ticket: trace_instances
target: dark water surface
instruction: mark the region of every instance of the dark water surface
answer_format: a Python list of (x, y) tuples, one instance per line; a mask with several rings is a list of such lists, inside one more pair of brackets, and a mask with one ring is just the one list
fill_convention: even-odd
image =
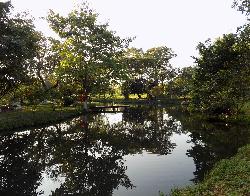
[(184, 114), (183, 112), (168, 108), (134, 106), (127, 109), (122, 113), (112, 113), (81, 116), (70, 121), (47, 127), (0, 135), (0, 195), (69, 195), (104, 196), (108, 195), (121, 196), (158, 196), (160, 191), (166, 194), (173, 188), (177, 186), (183, 186), (198, 182), (203, 179), (205, 173), (209, 171), (218, 160), (234, 155), (239, 147), (249, 142), (250, 135), (248, 127), (233, 126), (228, 124), (215, 124), (193, 120), (190, 116)]

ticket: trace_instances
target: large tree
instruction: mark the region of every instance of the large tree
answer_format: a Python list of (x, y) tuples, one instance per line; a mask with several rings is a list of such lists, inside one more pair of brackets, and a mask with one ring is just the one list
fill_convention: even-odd
[(160, 46), (162, 47), (158, 47), (152, 48), (147, 50), (145, 54), (145, 58), (147, 59), (146, 68), (146, 72), (149, 79), (155, 82), (160, 83), (163, 85), (164, 83), (165, 82), (170, 80), (175, 74), (175, 70), (170, 63), (170, 59), (171, 59), (177, 55), (172, 51), (172, 49), (165, 46)]
[(12, 7), (10, 2), (0, 2), (0, 65), (0, 97), (2, 97), (12, 90), (20, 84), (26, 82), (28, 79), (28, 69), (29, 61), (35, 57), (36, 53), (37, 41), (38, 41), (32, 20), (28, 19), (25, 14), (20, 14), (13, 16), (10, 12)]
[(192, 89), (193, 87), (193, 75), (195, 71), (195, 68), (190, 66), (191, 67), (183, 67), (179, 72), (175, 78), (168, 83), (167, 88), (167, 93), (172, 97), (182, 97), (185, 99), (189, 97)]
[(227, 114), (234, 114), (239, 112), (246, 101), (250, 99), (250, 69), (249, 58), (250, 44), (249, 29), (247, 28), (241, 30), (238, 34), (231, 34), (225, 35), (214, 42), (208, 41), (205, 43), (200, 43), (197, 48), (198, 48), (200, 55), (196, 60), (197, 66), (196, 72), (194, 78), (193, 101), (194, 107), (207, 113), (212, 115)]
[[(55, 70), (59, 64), (60, 60), (57, 48), (58, 48), (59, 41), (58, 41), (53, 38), (48, 37), (50, 38), (45, 37), (42, 33), (38, 32), (37, 31), (37, 35), (39, 38), (38, 46), (36, 51), (36, 55), (29, 67), (29, 71), (31, 76), (38, 79), (38, 80), (42, 87), (44, 91), (47, 91), (57, 84), (58, 82), (54, 75), (55, 71)], [(53, 85), (51, 84), (56, 83)]]
[(138, 94), (139, 98), (141, 93), (146, 93), (152, 97), (152, 92), (157, 90), (152, 90), (160, 84), (163, 89), (165, 83), (172, 79), (175, 75), (175, 70), (170, 63), (170, 59), (176, 56), (172, 50), (165, 46), (161, 46), (163, 47), (158, 47), (149, 49), (145, 52), (142, 51), (142, 49), (133, 48), (129, 48), (123, 55), (123, 63), (127, 69), (127, 80), (123, 84), (123, 94), (127, 96), (129, 93), (134, 94)]
[(125, 76), (126, 81), (129, 80), (133, 80), (141, 78), (144, 78), (146, 69), (145, 64), (144, 51), (141, 49), (136, 48), (132, 47), (133, 48), (128, 48), (123, 54), (121, 60), (124, 65), (125, 69), (126, 67), (125, 73), (126, 71), (126, 78)]
[(52, 29), (61, 37), (60, 53), (61, 63), (59, 68), (57, 71), (61, 81), (70, 84), (79, 84), (84, 95), (85, 108), (87, 103), (86, 96), (90, 95), (90, 94), (109, 86), (111, 82), (117, 78), (121, 72), (121, 68), (117, 60), (120, 54), (129, 42), (129, 39), (122, 39), (109, 29), (107, 24), (100, 24), (97, 20), (97, 14), (85, 4), (83, 4), (64, 17), (51, 11), (48, 17), (48, 20)]

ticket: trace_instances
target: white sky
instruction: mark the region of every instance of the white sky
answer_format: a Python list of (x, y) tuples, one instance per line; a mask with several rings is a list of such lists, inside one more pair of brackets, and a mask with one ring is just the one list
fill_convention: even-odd
[[(195, 48), (199, 42), (203, 42), (209, 38), (213, 39), (226, 33), (235, 32), (237, 27), (243, 25), (246, 21), (246, 17), (231, 7), (233, 0), (88, 0), (90, 7), (94, 9), (99, 14), (99, 20), (103, 22), (109, 22), (111, 29), (115, 31), (122, 37), (130, 37), (137, 36), (131, 45), (132, 46), (146, 50), (153, 47), (162, 46), (171, 47), (178, 56), (172, 61), (172, 65), (180, 67), (193, 65), (193, 59), (189, 56), (197, 56), (197, 52)], [(29, 10), (32, 15), (36, 18), (46, 15), (49, 9), (51, 9), (62, 14), (66, 14), (73, 8), (74, 0), (12, 0), (12, 3), (17, 11)], [(47, 35), (52, 35), (46, 22), (36, 21), (36, 27)]]

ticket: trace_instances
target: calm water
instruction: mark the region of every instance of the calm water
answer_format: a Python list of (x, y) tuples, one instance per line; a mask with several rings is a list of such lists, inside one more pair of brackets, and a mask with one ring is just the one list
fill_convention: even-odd
[(69, 195), (104, 196), (108, 195), (121, 196), (158, 196), (160, 191), (166, 194), (173, 188), (177, 186), (183, 186), (198, 182), (203, 179), (205, 173), (210, 170), (214, 163), (223, 158), (229, 157), (236, 153), (237, 148), (249, 142), (250, 134), (247, 127), (238, 127), (225, 124), (215, 124), (195, 121), (189, 116), (180, 111), (168, 108), (134, 106), (121, 113), (112, 113), (81, 116), (70, 121), (47, 127), (0, 135), (0, 195)]

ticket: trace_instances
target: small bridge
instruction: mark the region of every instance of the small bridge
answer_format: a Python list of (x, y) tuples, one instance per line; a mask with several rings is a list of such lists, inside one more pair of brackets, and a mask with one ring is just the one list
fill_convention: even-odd
[(120, 112), (125, 111), (123, 110), (129, 107), (129, 105), (111, 105), (109, 106), (93, 106), (89, 108), (90, 112), (98, 112), (111, 113)]

